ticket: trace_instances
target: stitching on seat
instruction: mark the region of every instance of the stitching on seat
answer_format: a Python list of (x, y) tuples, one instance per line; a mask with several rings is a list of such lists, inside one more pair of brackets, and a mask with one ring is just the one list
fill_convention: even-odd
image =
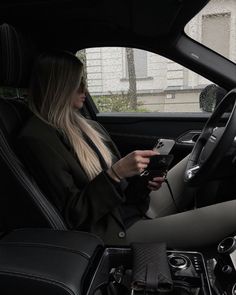
[(16, 247), (14, 246), (21, 247), (27, 247), (42, 248), (55, 249), (60, 251), (61, 250), (72, 253), (77, 254), (78, 254), (87, 260), (88, 260), (92, 257), (91, 256), (84, 252), (79, 250), (74, 250), (69, 248), (65, 246), (57, 246), (52, 244), (40, 243), (36, 243), (38, 244), (31, 242), (33, 243), (27, 242), (0, 242), (0, 247), (3, 246), (9, 246)]
[[(68, 232), (72, 232), (77, 234), (84, 235), (87, 237), (87, 236), (91, 236), (91, 238), (95, 238), (98, 242), (98, 239), (101, 244), (102, 245), (104, 244), (103, 240), (98, 236), (95, 234), (91, 232), (87, 232), (78, 230), (71, 230)], [(19, 231), (26, 231), (24, 230), (28, 231), (28, 229), (20, 228), (16, 228), (18, 229), (14, 229), (14, 232)], [(46, 231), (48, 232), (50, 230), (55, 230), (53, 229), (48, 228), (50, 229), (48, 229), (43, 228), (39, 229), (42, 231)]]
[(22, 272), (23, 273), (16, 272), (9, 270), (0, 270), (0, 274), (6, 275), (14, 277), (21, 277), (27, 279), (38, 281), (40, 281), (52, 284), (52, 285), (56, 285), (57, 287), (61, 287), (65, 290), (70, 294), (72, 295), (76, 295), (76, 293), (67, 286), (64, 283), (53, 280), (52, 279), (39, 276), (27, 274)]
[[(56, 211), (46, 198), (43, 195), (40, 191), (36, 184), (32, 184), (28, 177), (22, 169), (16, 165), (12, 164), (19, 162), (19, 158), (18, 160), (9, 146), (3, 133), (1, 129), (0, 130), (0, 139), (2, 143), (0, 146), (1, 155), (4, 160), (8, 165), (8, 166), (13, 173), (17, 178), (24, 186), (24, 187), (31, 196), (35, 202), (40, 208), (47, 218), (51, 226), (55, 229), (66, 229), (66, 227), (64, 223)], [(6, 152), (8, 156), (6, 156), (5, 152)]]
[[(14, 110), (15, 114), (19, 121), (20, 121), (23, 125), (24, 121), (20, 115), (18, 110), (16, 106), (15, 107), (14, 103), (9, 103), (11, 102), (9, 101), (10, 99), (5, 99), (4, 102), (5, 103), (13, 110)], [(14, 101), (14, 99), (11, 100), (12, 101)], [(25, 106), (26, 108), (26, 105)]]

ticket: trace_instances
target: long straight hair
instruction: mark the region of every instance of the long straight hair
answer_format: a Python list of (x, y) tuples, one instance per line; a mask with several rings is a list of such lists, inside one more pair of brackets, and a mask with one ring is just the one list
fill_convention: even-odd
[(102, 171), (102, 169), (97, 155), (92, 148), (88, 145), (83, 136), (83, 132), (90, 138), (99, 150), (109, 168), (112, 164), (112, 154), (105, 143), (105, 138), (89, 124), (87, 120), (73, 107), (72, 102), (73, 97), (80, 85), (82, 78), (83, 65), (76, 56), (70, 53), (62, 51), (63, 52), (53, 52), (41, 55), (38, 59), (34, 67), (30, 85), (29, 96), (29, 106), (36, 115), (46, 122), (62, 132), (68, 139), (87, 176), (91, 180)]

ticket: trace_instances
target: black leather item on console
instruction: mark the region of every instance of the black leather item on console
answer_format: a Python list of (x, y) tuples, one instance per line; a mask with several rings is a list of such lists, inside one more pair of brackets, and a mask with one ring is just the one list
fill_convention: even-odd
[(140, 291), (144, 293), (149, 292), (167, 291), (171, 291), (173, 287), (173, 284), (170, 271), (166, 253), (166, 245), (163, 243), (155, 243), (151, 244), (139, 243), (132, 243), (131, 247), (133, 251), (133, 268), (132, 289), (136, 291)]
[(45, 295), (49, 294), (51, 295), (84, 294), (91, 280), (93, 273), (96, 268), (96, 263), (102, 254), (98, 253), (103, 250), (103, 242), (98, 238), (91, 234), (81, 232), (57, 231), (55, 230), (39, 229), (37, 230), (17, 230), (4, 237), (0, 242), (0, 294), (4, 294)]

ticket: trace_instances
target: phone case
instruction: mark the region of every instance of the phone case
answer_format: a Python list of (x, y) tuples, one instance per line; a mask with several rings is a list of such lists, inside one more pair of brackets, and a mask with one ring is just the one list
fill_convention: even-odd
[(153, 179), (155, 177), (163, 177), (166, 175), (169, 168), (173, 160), (174, 156), (170, 154), (171, 155), (157, 155), (150, 158), (150, 162), (148, 166), (140, 175), (140, 176), (149, 180)]
[(153, 149), (155, 151), (159, 152), (160, 155), (168, 155), (171, 151), (175, 144), (175, 140), (171, 139), (169, 139), (159, 138)]

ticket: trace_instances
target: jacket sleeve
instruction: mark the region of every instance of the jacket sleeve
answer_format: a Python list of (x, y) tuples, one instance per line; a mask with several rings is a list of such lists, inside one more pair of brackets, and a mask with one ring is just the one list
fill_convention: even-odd
[(128, 179), (128, 184), (124, 192), (126, 196), (127, 203), (132, 204), (137, 204), (142, 203), (145, 201), (149, 202), (149, 195), (150, 191), (147, 186), (147, 182), (139, 176), (134, 176)]
[(109, 177), (104, 171), (98, 174), (90, 183), (86, 178), (83, 171), (81, 169), (81, 183), (75, 182), (73, 174), (70, 167), (67, 162), (58, 151), (46, 142), (35, 138), (27, 138), (25, 137), (18, 140), (18, 144), (25, 163), (28, 167), (35, 178), (39, 185), (54, 204), (64, 216), (67, 224), (73, 228), (81, 229), (85, 230), (90, 228), (126, 200), (125, 199), (121, 191), (117, 188)]

